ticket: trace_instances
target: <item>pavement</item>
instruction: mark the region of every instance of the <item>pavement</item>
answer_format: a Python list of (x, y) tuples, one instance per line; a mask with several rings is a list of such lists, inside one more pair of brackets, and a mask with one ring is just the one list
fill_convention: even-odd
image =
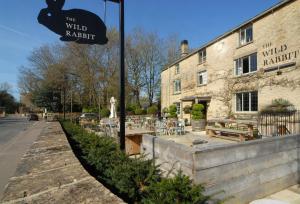
[(300, 185), (295, 185), (291, 187), (278, 192), (268, 196), (266, 198), (260, 199), (250, 202), (250, 204), (300, 204)]
[(4, 118), (0, 118), (0, 198), (2, 194), (5, 187), (9, 180), (9, 178), (13, 176), (18, 164), (21, 160), (22, 155), (25, 153), (36, 138), (39, 132), (39, 127), (41, 126), (37, 122), (33, 122), (29, 121), (25, 118), (20, 117), (16, 115), (12, 115)]
[(32, 144), (28, 151), (23, 156), (15, 172), (14, 176), (9, 179), (9, 183), (6, 187), (0, 202), (4, 204), (13, 203), (21, 204), (26, 203), (41, 203), (45, 204), (50, 203), (80, 203), (119, 204), (124, 203), (120, 198), (115, 195), (108, 189), (100, 183), (85, 170), (74, 154), (62, 129), (58, 122), (49, 122), (39, 121), (36, 128), (32, 127), (29, 131), (35, 131), (36, 139)]
[[(168, 135), (158, 136), (161, 138), (167, 140), (174, 141), (174, 142), (188, 146), (194, 149), (201, 150), (218, 147), (219, 146), (223, 146), (229, 144), (235, 144), (239, 142), (219, 138), (213, 137), (206, 135), (206, 131), (192, 131), (192, 127), (191, 126), (187, 126), (186, 125), (185, 130), (186, 131), (184, 135)], [(200, 141), (198, 140), (203, 141), (205, 142), (201, 144), (193, 144), (194, 141)]]

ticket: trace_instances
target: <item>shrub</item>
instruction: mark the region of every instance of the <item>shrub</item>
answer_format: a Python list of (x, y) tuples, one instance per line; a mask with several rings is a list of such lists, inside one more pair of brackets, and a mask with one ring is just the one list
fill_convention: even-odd
[(260, 112), (263, 113), (294, 113), (296, 111), (295, 107), (292, 103), (285, 99), (280, 98), (278, 99), (274, 99), (271, 104), (264, 107)]
[(172, 204), (191, 203), (201, 203), (205, 203), (211, 198), (203, 195), (204, 188), (200, 185), (194, 185), (188, 176), (183, 175), (181, 171), (176, 175), (172, 178), (163, 178), (158, 182), (153, 182), (150, 186), (146, 188), (142, 202), (146, 204), (159, 203)]
[(64, 129), (65, 129), (81, 150), (83, 159), (97, 171), (97, 177), (116, 189), (120, 195), (123, 195), (130, 203), (141, 199), (141, 190), (152, 181), (157, 180), (160, 176), (158, 168), (152, 166), (152, 160), (147, 160), (142, 157), (138, 159), (131, 159), (120, 150), (114, 139), (107, 137), (100, 137), (92, 133), (88, 133), (83, 129), (76, 125), (69, 122), (63, 122)]
[(145, 114), (145, 110), (144, 110), (141, 108), (136, 108), (134, 112), (136, 116), (137, 115), (141, 115)]
[(99, 108), (95, 107), (84, 107), (82, 110), (83, 113), (98, 113), (99, 112)]
[(130, 112), (134, 112), (139, 106), (135, 104), (128, 104), (126, 107), (126, 111)]
[(91, 111), (89, 107), (84, 107), (82, 110), (83, 113), (90, 113)]
[(191, 115), (192, 113), (192, 119), (195, 120), (199, 120), (204, 118), (203, 109), (204, 111), (204, 106), (201, 104), (194, 104), (192, 108)]
[(104, 109), (101, 109), (100, 114), (102, 118), (107, 117), (110, 115), (110, 110), (106, 108), (102, 108)]
[(119, 148), (114, 139), (107, 137), (100, 137), (92, 133), (88, 133), (83, 129), (77, 125), (64, 121), (62, 124), (70, 139), (75, 142), (75, 145), (81, 149), (81, 157), (92, 167), (96, 174), (96, 177), (100, 179), (115, 190), (119, 196), (120, 196), (128, 203), (178, 203), (203, 203), (210, 198), (203, 195), (203, 187), (199, 185), (194, 185), (191, 180), (180, 172), (172, 178), (162, 178), (159, 170), (157, 166), (153, 166), (152, 160), (147, 160), (143, 157), (131, 159), (123, 152)]
[(177, 118), (177, 106), (175, 105), (170, 105), (168, 111), (169, 109), (168, 115), (169, 113), (168, 117), (171, 118)]
[(158, 111), (158, 107), (155, 105), (153, 105), (147, 109), (147, 114), (153, 114), (153, 115), (157, 113)]

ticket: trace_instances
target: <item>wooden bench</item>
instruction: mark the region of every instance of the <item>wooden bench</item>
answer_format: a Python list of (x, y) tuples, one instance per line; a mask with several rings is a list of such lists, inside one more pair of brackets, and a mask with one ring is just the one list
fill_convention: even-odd
[[(206, 128), (207, 134), (211, 137), (216, 137), (218, 138), (231, 140), (236, 141), (244, 141), (249, 138), (250, 133), (249, 131), (239, 130), (227, 128), (219, 127), (207, 126)], [(223, 135), (221, 134), (225, 133), (228, 135)], [(238, 138), (234, 136), (236, 136), (237, 134)]]

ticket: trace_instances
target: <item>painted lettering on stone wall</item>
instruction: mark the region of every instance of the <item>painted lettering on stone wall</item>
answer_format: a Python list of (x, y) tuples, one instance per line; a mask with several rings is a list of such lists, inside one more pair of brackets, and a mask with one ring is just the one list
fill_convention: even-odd
[(273, 44), (271, 43), (266, 43), (263, 47), (262, 56), (263, 54), (263, 66), (268, 66), (277, 64), (283, 62), (291, 61), (297, 58), (300, 54), (300, 50), (290, 50), (287, 44), (283, 44), (279, 46), (273, 46)]
[(65, 0), (45, 0), (49, 8), (42, 9), (38, 17), (38, 22), (46, 27), (50, 30), (61, 36), (60, 40), (65, 41), (74, 41), (81, 44), (105, 44), (109, 41), (106, 36), (106, 32), (107, 30), (105, 25), (101, 18), (95, 14), (85, 10), (80, 9), (62, 10)]

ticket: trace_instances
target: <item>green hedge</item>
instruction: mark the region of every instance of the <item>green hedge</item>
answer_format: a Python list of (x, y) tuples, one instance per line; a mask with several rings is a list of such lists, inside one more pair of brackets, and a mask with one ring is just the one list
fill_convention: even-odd
[(93, 169), (96, 173), (97, 177), (116, 190), (118, 195), (122, 197), (126, 202), (133, 203), (160, 203), (164, 204), (183, 203), (204, 203), (210, 198), (202, 194), (203, 190), (204, 190), (202, 186), (193, 184), (189, 177), (185, 176), (180, 172), (172, 178), (162, 178), (161, 173), (157, 166), (153, 166), (152, 160), (148, 160), (143, 157), (139, 158), (130, 158), (123, 152), (119, 150), (118, 146), (112, 138), (106, 137), (100, 137), (92, 133), (88, 133), (80, 127), (70, 122), (64, 121), (62, 124), (69, 137), (81, 151), (81, 156)]
[(158, 107), (155, 105), (150, 106), (152, 107), (148, 107), (147, 112), (147, 114), (152, 114), (153, 115), (157, 114), (158, 110)]

